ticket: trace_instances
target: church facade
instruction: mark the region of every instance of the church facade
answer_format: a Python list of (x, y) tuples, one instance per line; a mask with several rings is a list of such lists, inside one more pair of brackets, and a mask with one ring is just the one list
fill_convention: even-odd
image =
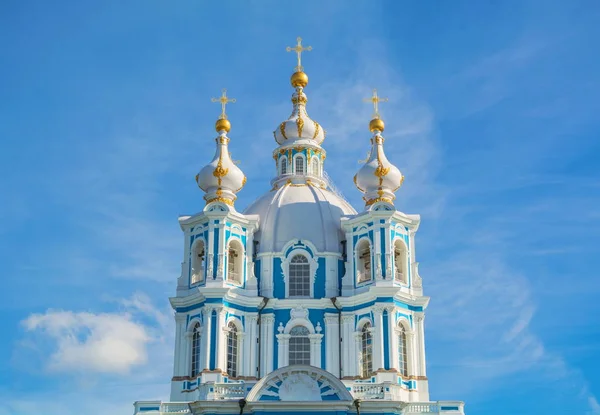
[(404, 177), (384, 154), (384, 123), (379, 114), (377, 93), (370, 99), (376, 110), (369, 124), (371, 153), (353, 179), (366, 204), (358, 212), (337, 192), (325, 173), (325, 130), (306, 112), (308, 79), (299, 59), (304, 48), (299, 44), (287, 50), (298, 53), (298, 65), (291, 78), (293, 113), (274, 130), (274, 137), (272, 189), (240, 213), (235, 209), (236, 196), (247, 180), (228, 152), (230, 124), (224, 109), (229, 100), (224, 93), (219, 100), (223, 110), (216, 124), (216, 154), (195, 178), (207, 204), (201, 213), (178, 218), (184, 237), (183, 263), (175, 297), (169, 298), (175, 313), (176, 335), (170, 402), (135, 401), (135, 414), (318, 414), (464, 414), (463, 401), (430, 401), (425, 357), (424, 314), (430, 298), (424, 295), (415, 255), (415, 237), (421, 217), (396, 211), (393, 201)]

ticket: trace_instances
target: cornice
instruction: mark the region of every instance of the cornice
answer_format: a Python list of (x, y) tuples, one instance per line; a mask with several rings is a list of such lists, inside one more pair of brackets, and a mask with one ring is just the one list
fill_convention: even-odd
[(244, 215), (236, 211), (223, 212), (221, 211), (209, 211), (207, 212), (200, 212), (193, 215), (183, 215), (178, 218), (180, 228), (184, 231), (191, 226), (203, 221), (212, 219), (229, 220), (234, 223), (250, 228), (251, 231), (256, 231), (259, 227), (259, 215)]

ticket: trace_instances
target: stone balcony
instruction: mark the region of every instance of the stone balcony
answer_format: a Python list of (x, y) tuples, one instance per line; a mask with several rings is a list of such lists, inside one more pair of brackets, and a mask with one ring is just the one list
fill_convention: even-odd
[[(464, 403), (459, 401), (436, 401), (434, 402), (421, 402), (399, 403), (398, 414), (407, 415), (428, 415), (432, 414), (449, 415), (464, 415)], [(134, 404), (135, 408), (134, 415), (174, 415), (181, 414), (183, 415), (192, 413), (187, 402), (138, 401)], [(222, 400), (236, 401), (236, 406), (238, 400), (241, 399), (238, 391), (233, 388), (220, 389), (220, 387), (215, 389), (213, 393), (219, 393)], [(375, 391), (369, 390), (365, 397), (359, 399), (365, 399), (363, 406), (363, 411), (368, 412), (367, 404), (370, 399), (383, 399), (376, 396)], [(248, 414), (253, 413), (249, 409)], [(351, 412), (355, 413), (353, 407)]]

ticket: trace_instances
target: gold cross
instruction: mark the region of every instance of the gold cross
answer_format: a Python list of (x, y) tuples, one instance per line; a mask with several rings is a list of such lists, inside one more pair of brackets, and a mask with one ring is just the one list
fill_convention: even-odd
[(372, 97), (364, 99), (364, 102), (369, 102), (373, 103), (374, 109), (374, 113), (373, 118), (378, 118), (380, 117), (378, 107), (378, 103), (381, 102), (388, 102), (388, 98), (380, 98), (377, 93), (377, 89), (373, 89), (373, 93)]
[(286, 47), (286, 51), (288, 52), (292, 52), (293, 51), (297, 53), (297, 64), (296, 68), (295, 68), (297, 72), (302, 72), (303, 68), (301, 64), (301, 55), (303, 51), (310, 51), (312, 50), (312, 46), (303, 47), (301, 43), (303, 38), (299, 37), (297, 39), (297, 45), (294, 47)]
[(227, 103), (235, 103), (237, 99), (233, 98), (229, 99), (226, 94), (227, 90), (223, 88), (222, 92), (222, 96), (218, 98), (211, 98), (211, 102), (220, 102), (222, 107), (222, 111), (221, 114), (220, 119), (227, 119), (226, 112), (226, 107)]

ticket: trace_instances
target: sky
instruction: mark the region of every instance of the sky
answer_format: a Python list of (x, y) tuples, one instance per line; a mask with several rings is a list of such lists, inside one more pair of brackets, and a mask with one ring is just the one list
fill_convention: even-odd
[(133, 400), (168, 399), (174, 346), (174, 323), (167, 297), (174, 295), (184, 243), (176, 217), (201, 211), (205, 203), (193, 177), (214, 156), (215, 120), (221, 108), (209, 100), (225, 88), (238, 101), (228, 107), (232, 155), (249, 179), (236, 204), (240, 211), (269, 189), (274, 172), (272, 131), (289, 115), (294, 55), (284, 52), (300, 35), (313, 50), (302, 58), (309, 80), (307, 113), (327, 130), (325, 169), (348, 200), (359, 210), (363, 203), (351, 180), (369, 148), (368, 120), (373, 109), (362, 101), (375, 88), (390, 101), (379, 106), (386, 125), (385, 155), (406, 175), (395, 204), (400, 211), (422, 214), (416, 252), (425, 292), (432, 298), (426, 316), (426, 350), (431, 399), (465, 400), (467, 414), (600, 414), (600, 165), (600, 58), (600, 4), (595, 1), (474, 1), (421, 2), (389, 1), (108, 1), (100, 2), (4, 0), (0, 5), (0, 254), (3, 287), (0, 291), (0, 415), (131, 414)]

